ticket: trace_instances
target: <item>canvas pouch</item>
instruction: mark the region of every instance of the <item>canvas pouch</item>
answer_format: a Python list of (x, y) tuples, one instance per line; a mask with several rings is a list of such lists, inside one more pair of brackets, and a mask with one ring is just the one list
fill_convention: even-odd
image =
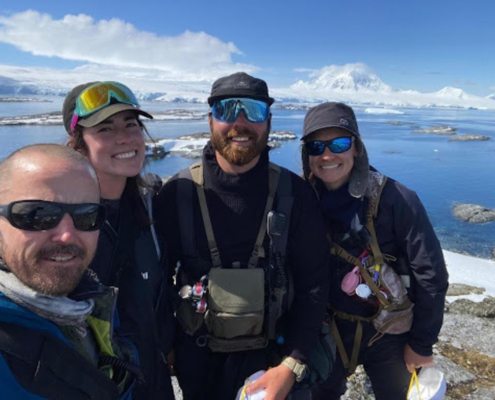
[(376, 317), (372, 321), (375, 328), (378, 332), (390, 334), (400, 334), (408, 332), (412, 326), (413, 316), (413, 309), (414, 305), (407, 295), (407, 291), (401, 278), (388, 264), (382, 264), (380, 271), (380, 288), (384, 290), (388, 295), (388, 300), (392, 307), (388, 308), (382, 308)]
[(198, 313), (195, 309), (190, 301), (182, 299), (179, 303), (176, 312), (176, 317), (182, 327), (184, 332), (188, 335), (193, 336), (199, 330), (202, 325), (204, 321), (204, 314)]
[[(252, 348), (248, 346), (256, 345), (264, 347), (267, 343), (258, 343), (255, 337), (262, 335), (264, 318), (265, 300), (265, 293), (264, 270), (260, 268), (244, 269), (237, 268), (229, 269), (215, 268), (210, 271), (208, 285), (208, 310), (205, 316), (205, 323), (211, 336), (210, 345), (217, 339), (226, 339), (230, 340), (238, 338), (245, 343), (241, 346)], [(248, 343), (250, 338), (254, 339), (254, 343)]]

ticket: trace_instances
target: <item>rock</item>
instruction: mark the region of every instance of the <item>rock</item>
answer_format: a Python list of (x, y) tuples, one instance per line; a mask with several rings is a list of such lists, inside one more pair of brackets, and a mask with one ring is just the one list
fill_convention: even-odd
[(495, 358), (495, 346), (492, 345), (495, 341), (495, 322), (491, 319), (475, 317), (468, 314), (446, 313), (444, 316), (444, 322), (440, 334), (439, 339), (444, 342), (448, 342), (452, 345), (458, 348), (472, 350), (484, 355)]
[(474, 393), (471, 393), (465, 397), (464, 396), (464, 400), (486, 400), (495, 399), (495, 388), (491, 387), (493, 388), (481, 388), (477, 389)]
[(289, 131), (271, 131), (269, 135), (269, 140), (276, 140), (281, 141), (292, 140), (297, 139), (297, 137), (293, 132)]
[(308, 105), (303, 105), (285, 104), (279, 104), (281, 105), (277, 105), (273, 108), (279, 109), (288, 110), (300, 111), (298, 110), (307, 110), (312, 107)]
[(389, 121), (385, 124), (396, 126), (409, 126), (413, 129), (419, 129), (419, 126), (413, 123), (408, 122), (396, 121)]
[(149, 142), (145, 144), (145, 156), (149, 158), (155, 159), (163, 159), (170, 152), (167, 152), (163, 146), (159, 145), (156, 144), (152, 142)]
[(182, 146), (182, 147), (176, 150), (171, 150), (170, 153), (172, 154), (176, 154), (188, 159), (194, 159), (201, 158), (203, 153), (203, 146), (199, 146), (195, 144), (191, 144), (191, 145)]
[(201, 120), (207, 118), (208, 114), (207, 112), (194, 110), (178, 109), (174, 110), (170, 110), (155, 112), (152, 113), (154, 119), (146, 122), (158, 121), (179, 120)]
[(24, 115), (12, 117), (0, 117), (0, 126), (17, 125), (45, 125), (50, 126), (63, 125), (62, 113), (57, 111), (58, 112), (53, 112), (41, 114), (31, 115)]
[(412, 130), (412, 133), (428, 133), (440, 135), (454, 135), (457, 129), (447, 125), (436, 125), (429, 128)]
[(492, 257), (495, 261), (495, 246), (492, 250)]
[(347, 385), (347, 390), (345, 394), (341, 396), (341, 400), (374, 400), (375, 398), (371, 387), (371, 383), (364, 370), (363, 366), (358, 366), (355, 373), (348, 378)]
[(456, 135), (448, 139), (450, 140), (447, 141), (487, 141), (491, 139), (487, 136), (481, 135), (465, 134), (467, 135)]
[(483, 223), (490, 222), (495, 220), (495, 210), (489, 209), (485, 207), (479, 205), (471, 204), (461, 204), (454, 206), (453, 212), (455, 217), (463, 221), (471, 223)]
[(469, 314), (477, 317), (486, 318), (495, 318), (495, 298), (490, 296), (479, 302), (474, 302), (468, 299), (459, 299), (455, 301), (448, 306), (448, 312), (453, 313)]
[(278, 148), (281, 147), (281, 143), (279, 141), (273, 140), (269, 140), (267, 143), (268, 146), (272, 149)]
[(475, 375), (458, 365), (454, 362), (448, 358), (440, 354), (439, 354), (434, 357), (435, 368), (436, 367), (442, 371), (449, 386), (456, 386), (460, 384), (470, 383), (476, 379)]
[(383, 151), (383, 153), (392, 155), (397, 154), (402, 154), (402, 152), (394, 150), (387, 150)]
[(483, 294), (486, 290), (485, 288), (481, 288), (469, 285), (456, 283), (452, 283), (454, 284), (450, 284), (447, 292), (447, 296), (458, 296), (472, 294)]
[(196, 133), (179, 136), (177, 139), (180, 140), (191, 140), (206, 139), (210, 139), (211, 134), (209, 133), (211, 132), (198, 132), (200, 133)]

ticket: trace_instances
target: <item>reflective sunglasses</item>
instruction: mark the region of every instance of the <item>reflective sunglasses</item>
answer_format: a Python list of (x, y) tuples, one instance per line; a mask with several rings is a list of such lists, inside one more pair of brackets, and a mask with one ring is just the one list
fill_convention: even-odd
[(140, 108), (138, 101), (132, 91), (126, 86), (118, 82), (109, 82), (100, 82), (90, 86), (83, 90), (76, 99), (76, 105), (71, 123), (71, 130), (73, 130), (77, 124), (78, 120), (81, 118), (87, 117), (111, 104), (112, 98), (118, 102), (135, 106), (135, 107)]
[(247, 120), (251, 122), (258, 123), (265, 122), (269, 116), (269, 105), (265, 102), (248, 98), (229, 98), (227, 99), (219, 100), (214, 103), (211, 109), (212, 115), (215, 120), (221, 122), (228, 122), (230, 123), (236, 121), (241, 111), (243, 112)]
[(324, 141), (310, 141), (305, 143), (305, 147), (308, 155), (313, 156), (318, 156), (323, 154), (325, 150), (325, 147), (328, 147), (331, 152), (337, 154), (345, 152), (350, 149), (355, 138), (353, 137), (340, 137), (332, 140)]
[(106, 209), (103, 205), (96, 203), (92, 203), (70, 204), (38, 200), (22, 200), (15, 201), (7, 205), (0, 205), (0, 215), (5, 217), (13, 227), (23, 230), (35, 231), (49, 230), (55, 228), (61, 221), (65, 213), (69, 213), (72, 218), (75, 228), (81, 231), (94, 231), (100, 229), (106, 218)]

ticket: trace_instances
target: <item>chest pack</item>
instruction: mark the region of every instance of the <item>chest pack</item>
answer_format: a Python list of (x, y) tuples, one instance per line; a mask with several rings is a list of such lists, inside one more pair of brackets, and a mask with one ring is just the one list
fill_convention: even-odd
[(344, 365), (352, 373), (356, 368), (362, 336), (362, 322), (372, 323), (377, 332), (375, 336), (369, 340), (368, 347), (386, 334), (402, 334), (408, 332), (412, 326), (414, 305), (409, 298), (403, 280), (390, 265), (397, 258), (382, 253), (379, 246), (373, 220), (377, 217), (381, 193), (387, 181), (387, 177), (375, 171), (370, 171), (370, 180), (365, 194), (368, 200), (368, 205), (366, 213), (366, 228), (370, 237), (369, 244), (364, 254), (368, 257), (359, 258), (352, 255), (329, 238), (331, 245), (331, 253), (343, 259), (354, 266), (371, 292), (371, 298), (376, 304), (377, 310), (375, 314), (367, 318), (334, 310), (335, 317), (355, 322), (357, 326), (352, 354), (350, 360), (346, 352), (335, 322), (332, 323), (332, 331)]
[[(284, 312), (289, 306), (293, 295), (291, 274), (286, 267), (286, 251), (290, 218), (293, 201), (290, 172), (270, 162), (269, 167), (268, 194), (263, 215), (253, 249), (246, 268), (241, 268), (241, 262), (234, 262), (232, 266), (223, 266), (213, 230), (204, 189), (203, 163), (197, 163), (179, 173), (177, 196), (178, 214), (182, 248), (181, 266), (178, 276), (182, 299), (177, 308), (176, 315), (185, 332), (190, 335), (195, 335), (205, 322), (208, 333), (208, 345), (213, 352), (233, 352), (263, 348), (267, 346), (269, 340), (275, 339), (277, 322)], [(211, 261), (202, 260), (198, 254), (195, 233), (195, 223), (192, 211), (196, 192), (209, 249)], [(270, 238), (270, 249), (268, 255), (263, 244), (267, 234)], [(202, 276), (198, 282), (194, 283), (194, 279), (198, 280), (198, 270)], [(193, 270), (196, 276), (191, 279), (190, 275)]]

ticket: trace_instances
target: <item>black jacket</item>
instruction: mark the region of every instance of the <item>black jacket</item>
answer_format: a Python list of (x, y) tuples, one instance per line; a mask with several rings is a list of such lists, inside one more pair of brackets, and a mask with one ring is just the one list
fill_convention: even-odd
[[(415, 303), (413, 324), (409, 336), (408, 343), (416, 353), (426, 356), (432, 354), (432, 346), (437, 341), (443, 320), (445, 295), (448, 287), (448, 276), (441, 247), (423, 205), (415, 193), (398, 182), (389, 178), (386, 183), (380, 198), (378, 214), (374, 222), (377, 238), (381, 252), (396, 257), (398, 261), (390, 264), (399, 275), (410, 275), (409, 297)], [(364, 247), (358, 240), (348, 239), (342, 243), (343, 235), (347, 230), (345, 220), (355, 213), (346, 214), (343, 221), (341, 216), (345, 214), (342, 210), (336, 212), (332, 210), (331, 201), (340, 202), (342, 206), (347, 200), (349, 206), (357, 211), (361, 224), (365, 225), (368, 202), (365, 198), (358, 200), (350, 198), (346, 185), (334, 192), (327, 191), (320, 183), (316, 185), (320, 195), (328, 229), (333, 239), (354, 256), (359, 256)], [(362, 304), (355, 301), (340, 289), (342, 279), (354, 266), (335, 256), (336, 262), (332, 277), (332, 289), (330, 293), (330, 303), (338, 310), (352, 314), (365, 315)]]
[[(315, 195), (298, 176), (291, 173), (292, 187), (294, 198), (290, 222), (287, 250), (288, 262), (294, 274), (295, 290), (295, 299), (290, 313), (289, 332), (286, 339), (286, 352), (297, 359), (306, 360), (309, 352), (316, 343), (321, 328), (324, 312), (326, 291), (328, 287), (328, 244), (325, 238), (325, 232)], [(268, 192), (268, 150), (265, 150), (256, 166), (244, 174), (232, 175), (224, 173), (218, 165), (213, 148), (210, 144), (205, 147), (203, 159), (206, 197), (214, 232), (223, 266), (231, 266), (234, 261), (239, 261), (245, 265), (251, 256), (263, 215)], [(178, 175), (165, 184), (155, 200), (155, 213), (157, 230), (167, 242), (170, 271), (181, 259), (182, 255), (177, 214), (177, 197)], [(191, 234), (195, 236), (199, 255), (206, 265), (212, 263), (196, 193), (193, 194), (193, 218), (197, 227)], [(193, 282), (209, 271), (188, 271), (186, 276)], [(267, 237), (264, 242), (267, 255), (269, 241)]]
[(119, 332), (126, 337), (137, 347), (141, 371), (145, 374), (146, 383), (136, 388), (134, 399), (162, 399), (173, 398), (169, 376), (166, 368), (165, 357), (170, 350), (173, 334), (173, 318), (166, 288), (166, 274), (163, 257), (159, 257), (157, 244), (152, 231), (153, 227), (136, 217), (136, 208), (142, 209), (144, 216), (148, 214), (145, 204), (146, 197), (134, 199), (126, 188), (121, 198), (118, 218), (111, 223), (108, 220), (101, 230), (96, 255), (90, 267), (97, 273), (103, 284), (119, 287), (119, 293), (117, 306), (120, 322)]

